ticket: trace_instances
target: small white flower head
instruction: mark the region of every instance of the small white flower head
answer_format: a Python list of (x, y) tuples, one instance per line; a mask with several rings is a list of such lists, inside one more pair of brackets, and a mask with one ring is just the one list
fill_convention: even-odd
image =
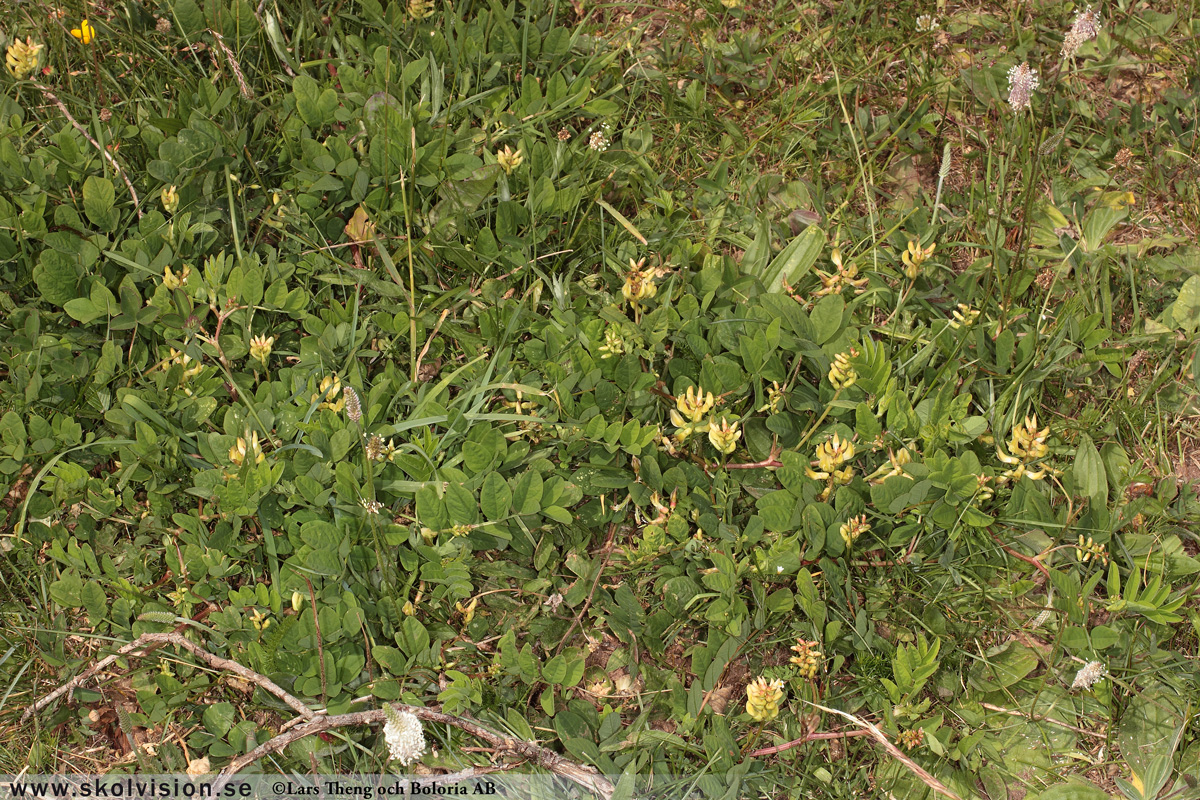
[(1036, 70), (1031, 69), (1026, 62), (1011, 68), (1008, 73), (1009, 85), (1008, 103), (1016, 111), (1020, 111), (1030, 107), (1032, 94), (1039, 87), (1039, 79)]
[(551, 612), (555, 612), (563, 602), (564, 599), (561, 593), (555, 592), (547, 598), (543, 605), (549, 607)]
[(607, 150), (611, 142), (609, 134), (610, 130), (610, 125), (606, 123), (597, 130), (592, 133), (589, 138), (588, 143), (589, 148), (597, 152), (603, 152)]
[(1061, 55), (1063, 59), (1073, 58), (1084, 43), (1097, 37), (1100, 27), (1100, 20), (1097, 12), (1089, 5), (1076, 16), (1071, 27), (1064, 40)]
[(939, 21), (931, 15), (927, 14), (922, 14), (917, 17), (914, 29), (918, 32), (931, 32), (938, 29), (940, 25)]
[(415, 715), (407, 711), (400, 711), (390, 704), (385, 704), (384, 709), (387, 720), (384, 727), (385, 741), (388, 747), (390, 758), (399, 761), (402, 766), (406, 766), (420, 758), (427, 747), (420, 721)]
[(1107, 670), (1101, 662), (1097, 661), (1089, 661), (1077, 672), (1071, 687), (1072, 690), (1085, 690), (1090, 689), (1107, 675)]
[(362, 508), (364, 508), (368, 513), (377, 515), (383, 507), (383, 503), (361, 497), (359, 502)]

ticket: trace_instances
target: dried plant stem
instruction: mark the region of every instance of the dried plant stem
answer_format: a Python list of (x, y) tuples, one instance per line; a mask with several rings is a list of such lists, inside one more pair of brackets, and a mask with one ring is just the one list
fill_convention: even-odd
[(1102, 739), (1108, 739), (1108, 734), (1089, 730), (1068, 724), (1052, 718), (1040, 716), (987, 703), (979, 703), (986, 709), (1010, 715), (1024, 718), (1033, 721), (1046, 723), (1072, 731), (1081, 735)]
[(756, 757), (776, 754), (791, 749), (807, 742), (863, 736), (870, 736), (871, 732), (864, 730), (853, 730), (849, 731), (811, 733), (801, 738), (778, 745), (763, 748), (746, 753), (745, 757)]
[(177, 633), (147, 633), (121, 648), (117, 652), (102, 659), (69, 681), (31, 705), (21, 717), (21, 723), (26, 722), (30, 716), (40, 711), (64, 694), (72, 691), (93, 675), (123, 657), (131, 654), (143, 657), (164, 645), (171, 644), (186, 650), (216, 669), (225, 670), (259, 686), (281, 700), (307, 720), (317, 715), (301, 701), (266, 677), (236, 662), (215, 655)]
[(109, 161), (114, 170), (127, 186), (135, 205), (135, 210), (140, 220), (144, 214), (140, 207), (140, 200), (131, 182), (113, 156), (98, 142), (92, 137), (86, 128), (79, 123), (71, 114), (63, 102), (47, 87), (33, 81), (33, 85), (41, 91), (47, 99), (56, 104), (68, 121), (86, 138), (89, 143), (99, 151), (101, 155)]
[[(532, 743), (499, 734), (470, 719), (447, 714), (425, 707), (391, 704), (399, 711), (412, 713), (424, 722), (452, 725), (488, 743), (499, 752), (514, 755), (533, 763), (601, 795), (606, 800), (613, 794), (614, 787), (604, 776), (587, 767), (575, 763), (547, 749)], [(298, 739), (324, 731), (342, 727), (383, 724), (386, 720), (384, 710), (372, 710), (332, 716), (318, 716), (274, 737), (245, 755), (234, 759), (222, 770), (221, 775), (232, 775), (263, 757), (279, 751)]]
[(895, 746), (879, 728), (871, 723), (846, 712), (809, 702), (813, 707), (822, 711), (840, 716), (861, 728), (884, 748), (887, 752), (891, 756), (920, 779), (923, 783), (936, 792), (954, 800), (962, 800), (955, 793), (943, 784), (935, 777), (922, 768)]
[[(282, 732), (245, 755), (234, 759), (221, 771), (222, 775), (233, 775), (262, 757), (280, 751), (289, 744), (306, 736), (341, 727), (382, 724), (386, 721), (383, 709), (330, 716), (314, 711), (268, 678), (234, 661), (217, 656), (177, 633), (147, 633), (121, 648), (115, 653), (102, 659), (68, 682), (32, 704), (22, 716), (21, 723), (126, 654), (143, 656), (166, 644), (179, 646), (216, 669), (229, 671), (267, 691), (298, 712), (299, 716), (282, 726)], [(499, 734), (471, 719), (443, 713), (429, 708), (396, 704), (398, 710), (407, 711), (426, 722), (452, 725), (488, 743), (498, 752), (515, 756), (570, 780), (608, 800), (615, 790), (613, 784), (592, 768), (578, 764), (534, 743)], [(476, 767), (453, 776), (440, 776), (440, 780), (450, 780), (498, 771), (492, 767)]]

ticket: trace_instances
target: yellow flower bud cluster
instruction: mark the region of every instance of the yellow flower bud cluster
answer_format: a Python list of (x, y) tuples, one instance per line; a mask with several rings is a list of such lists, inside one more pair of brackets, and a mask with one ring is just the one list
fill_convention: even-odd
[(6, 65), (11, 74), (18, 80), (25, 78), (36, 70), (38, 63), (40, 50), (44, 49), (44, 44), (35, 44), (31, 37), (27, 37), (25, 43), (16, 38), (8, 48), (6, 56)]
[(506, 144), (504, 148), (496, 153), (497, 162), (508, 176), (513, 170), (523, 162), (523, 155), (520, 149), (514, 151)]
[[(335, 375), (323, 377), (316, 392), (311, 395), (310, 402), (316, 402), (321, 401), (318, 407), (322, 409), (327, 409), (337, 413), (345, 407), (345, 399), (339, 377)], [(329, 398), (337, 398), (335, 400)]]
[(747, 700), (746, 705), (746, 711), (756, 721), (765, 722), (775, 719), (778, 715), (780, 702), (783, 698), (783, 681), (779, 679), (768, 681), (765, 676), (760, 676), (746, 687)]
[(834, 356), (828, 376), (831, 384), (838, 390), (852, 386), (857, 381), (857, 374), (850, 362), (850, 358), (858, 354), (853, 348), (849, 353), (840, 353)]
[(168, 290), (173, 291), (187, 285), (190, 274), (190, 266), (185, 265), (179, 275), (176, 275), (169, 266), (164, 267), (163, 284)]
[(268, 337), (260, 335), (252, 338), (249, 351), (251, 357), (265, 364), (272, 351), (274, 341), (274, 337)]
[(957, 330), (961, 327), (970, 327), (976, 322), (981, 313), (978, 309), (974, 309), (968, 305), (960, 303), (952, 313), (953, 320), (949, 322), (950, 327)]
[(823, 656), (818, 643), (814, 641), (807, 641), (803, 639), (798, 639), (796, 644), (790, 648), (797, 654), (790, 658), (790, 662), (797, 667), (800, 676), (806, 680), (810, 681), (814, 680), (819, 669)]
[(256, 464), (261, 463), (265, 457), (260, 445), (257, 431), (250, 435), (249, 444), (243, 436), (237, 439), (235, 445), (230, 448), (228, 455), (231, 461), (239, 467), (243, 464), (247, 456), (251, 456)]
[(838, 248), (833, 248), (831, 259), (836, 269), (835, 273), (831, 275), (818, 271), (817, 274), (823, 286), (814, 293), (815, 298), (831, 294), (839, 294), (847, 287), (853, 288), (856, 294), (860, 294), (868, 282), (867, 278), (857, 278), (858, 272), (857, 265), (851, 264), (843, 265), (842, 256)]
[(184, 367), (181, 382), (186, 382), (189, 378), (194, 377), (200, 373), (203, 369), (203, 364), (198, 362), (193, 366), (187, 366), (192, 363), (192, 358), (187, 354), (170, 348), (168, 357), (159, 364), (164, 371), (169, 370), (172, 365), (178, 364)]
[(914, 728), (903, 731), (898, 735), (897, 740), (898, 744), (903, 748), (907, 750), (911, 750), (924, 744), (925, 732), (923, 728)]
[(709, 421), (708, 438), (713, 447), (724, 455), (730, 455), (736, 447), (736, 443), (741, 436), (738, 422), (729, 423), (727, 419), (722, 417), (719, 427), (715, 419)]
[(910, 280), (915, 280), (919, 274), (921, 265), (932, 256), (937, 244), (932, 242), (927, 248), (922, 248), (917, 241), (913, 240), (908, 243), (907, 249), (902, 255), (902, 261), (905, 266), (904, 275)]
[(1080, 535), (1078, 539), (1078, 543), (1075, 549), (1075, 553), (1078, 560), (1083, 563), (1093, 559), (1107, 566), (1108, 558), (1105, 545), (1095, 543), (1093, 538)]
[(828, 499), (835, 485), (846, 485), (853, 479), (854, 471), (852, 466), (842, 466), (854, 456), (855, 450), (853, 443), (848, 439), (842, 439), (835, 433), (831, 438), (817, 447), (815, 453), (815, 458), (810, 462), (811, 466), (806, 468), (806, 475), (810, 478), (829, 481), (819, 498), (822, 502)]
[(636, 305), (641, 301), (656, 296), (657, 288), (654, 282), (657, 271), (653, 268), (645, 268), (645, 257), (635, 263), (631, 257), (630, 267), (622, 287), (622, 296), (628, 301)]
[(174, 214), (178, 206), (179, 197), (176, 185), (173, 185), (163, 190), (160, 197), (161, 202), (165, 211), (170, 214)]
[(1024, 474), (1033, 480), (1039, 480), (1045, 477), (1048, 468), (1033, 470), (1029, 468), (1031, 463), (1045, 457), (1049, 451), (1046, 441), (1050, 432), (1048, 427), (1039, 430), (1036, 416), (1031, 416), (1014, 426), (1008, 445), (1010, 455), (1006, 454), (997, 447), (997, 457), (1005, 464), (1014, 465), (1013, 469), (1007, 470), (1001, 477), (1005, 480), (1017, 480)]
[(865, 515), (860, 515), (851, 518), (840, 526), (839, 532), (848, 550), (853, 544), (861, 535), (870, 531), (871, 527)]

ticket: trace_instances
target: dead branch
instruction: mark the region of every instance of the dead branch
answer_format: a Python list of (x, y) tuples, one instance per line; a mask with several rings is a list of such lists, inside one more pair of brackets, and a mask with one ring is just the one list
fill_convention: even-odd
[(130, 180), (112, 155), (90, 135), (89, 131), (73, 117), (63, 102), (47, 87), (34, 81), (34, 86), (42, 92), (46, 98), (57, 105), (60, 110), (72, 125), (77, 130), (86, 138), (89, 143), (99, 151), (101, 155), (109, 161), (114, 170), (121, 178), (128, 188), (135, 205), (135, 209), (139, 219), (145, 215), (140, 206), (140, 200)]
[[(21, 717), (21, 723), (120, 658), (128, 655), (143, 656), (168, 643), (179, 646), (216, 669), (229, 671), (269, 692), (301, 715), (283, 725), (282, 732), (247, 754), (233, 760), (222, 770), (221, 775), (232, 775), (261, 758), (275, 752), (304, 737), (335, 728), (363, 725), (379, 725), (385, 723), (385, 711), (374, 710), (331, 716), (316, 712), (265, 676), (234, 661), (213, 654), (177, 633), (147, 633), (101, 660), (30, 706)], [(452, 725), (491, 745), (498, 752), (515, 756), (570, 780), (608, 800), (615, 790), (613, 784), (592, 768), (578, 764), (534, 743), (499, 734), (471, 719), (448, 714), (425, 707), (395, 705), (397, 709), (409, 712), (425, 722)], [(482, 774), (488, 769), (472, 768), (462, 775)]]

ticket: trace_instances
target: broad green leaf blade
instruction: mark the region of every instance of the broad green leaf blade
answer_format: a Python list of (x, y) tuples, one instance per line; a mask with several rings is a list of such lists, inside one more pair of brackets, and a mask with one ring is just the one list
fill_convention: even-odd
[(811, 225), (794, 238), (769, 264), (762, 276), (763, 282), (768, 292), (777, 293), (782, 292), (784, 279), (790, 285), (795, 285), (814, 265), (825, 244), (825, 235), (823, 231)]

